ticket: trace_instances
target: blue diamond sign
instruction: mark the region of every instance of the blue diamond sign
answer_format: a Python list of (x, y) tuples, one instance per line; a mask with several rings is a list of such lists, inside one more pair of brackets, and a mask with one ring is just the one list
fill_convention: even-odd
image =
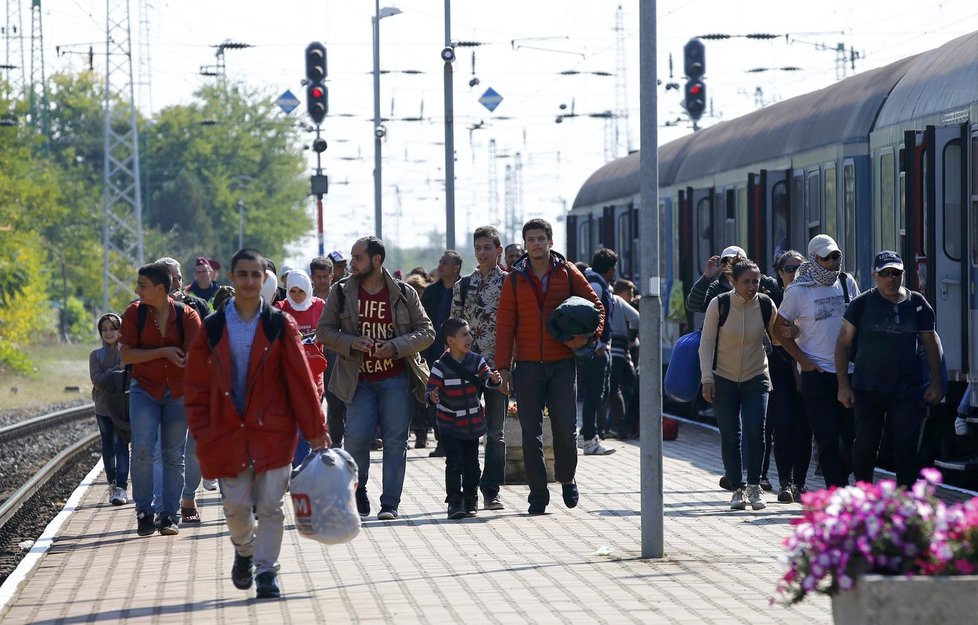
[(484, 93), (479, 99), (478, 101), (491, 112), (493, 112), (504, 98), (502, 96), (490, 87)]
[(286, 90), (276, 101), (276, 103), (285, 114), (289, 114), (301, 103), (298, 99), (290, 90)]

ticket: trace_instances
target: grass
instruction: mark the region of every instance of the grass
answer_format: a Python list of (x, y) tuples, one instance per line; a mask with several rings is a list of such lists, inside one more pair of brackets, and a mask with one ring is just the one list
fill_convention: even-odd
[[(35, 368), (35, 373), (31, 377), (4, 373), (0, 375), (0, 410), (37, 407), (78, 399), (91, 400), (91, 385), (88, 366), (89, 352), (98, 345), (81, 343), (73, 345), (55, 343), (31, 346), (26, 350)], [(80, 390), (68, 391), (66, 387), (76, 387)]]

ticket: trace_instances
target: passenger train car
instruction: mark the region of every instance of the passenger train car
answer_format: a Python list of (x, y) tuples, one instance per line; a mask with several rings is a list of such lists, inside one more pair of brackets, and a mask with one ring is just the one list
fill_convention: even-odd
[[(699, 276), (707, 259), (729, 245), (738, 244), (769, 274), (776, 254), (787, 249), (806, 250), (808, 240), (817, 233), (830, 233), (844, 252), (844, 269), (854, 275), (862, 290), (872, 286), (871, 262), (879, 249), (899, 250), (906, 264), (905, 286), (923, 293), (934, 308), (952, 386), (947, 402), (956, 402), (968, 382), (978, 382), (978, 57), (978, 32), (955, 39), (940, 47), (852, 77), (818, 91), (774, 104), (739, 118), (718, 124), (659, 147), (660, 274), (664, 279), (664, 311), (677, 280), (684, 296)], [(568, 258), (587, 261), (596, 248), (609, 246), (620, 253), (620, 275), (636, 280), (639, 266), (638, 213), (641, 208), (638, 152), (601, 166), (582, 186), (566, 219)], [(692, 315), (666, 321), (663, 360), (667, 363), (673, 340), (701, 322)]]

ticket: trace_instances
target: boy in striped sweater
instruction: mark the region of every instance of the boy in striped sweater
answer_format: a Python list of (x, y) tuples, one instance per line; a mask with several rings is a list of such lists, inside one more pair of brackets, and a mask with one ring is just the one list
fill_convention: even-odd
[(440, 442), (446, 451), (446, 465), (445, 478), (449, 519), (458, 519), (477, 515), (478, 487), (481, 475), (478, 457), (479, 438), (487, 431), (482, 395), (485, 387), (498, 387), (501, 383), (500, 373), (490, 370), (485, 360), (480, 354), (471, 352), (473, 338), (469, 325), (465, 320), (453, 317), (442, 323), (441, 332), (448, 349), (431, 367), (426, 396), (429, 403), (435, 405)]

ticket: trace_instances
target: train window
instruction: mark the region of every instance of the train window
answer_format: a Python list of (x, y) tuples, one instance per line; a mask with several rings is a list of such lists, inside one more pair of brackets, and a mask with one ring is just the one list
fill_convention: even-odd
[(732, 190), (726, 192), (725, 202), (720, 209), (725, 211), (724, 228), (724, 243), (736, 241), (739, 245), (744, 245), (745, 241), (737, 238), (738, 232), (737, 232), (736, 209), (734, 201), (734, 194)]
[(957, 261), (961, 261), (961, 209), (962, 205), (961, 186), (961, 145), (959, 141), (954, 141), (947, 144), (944, 149), (943, 160), (943, 195), (944, 199), (943, 216), (944, 234), (943, 232), (945, 254), (950, 258)]
[(772, 189), (772, 240), (774, 243), (771, 258), (776, 258), (782, 253), (790, 249), (789, 224), (790, 207), (788, 200), (787, 184), (783, 181), (775, 184)]
[(880, 169), (880, 229), (878, 233), (878, 244), (880, 249), (895, 249), (895, 208), (894, 195), (894, 156), (892, 150), (888, 150), (880, 155), (879, 165)]
[(713, 236), (711, 209), (712, 209), (711, 202), (709, 197), (702, 197), (697, 204), (697, 215), (699, 230), (699, 244), (700, 248), (695, 255), (696, 259), (695, 262), (699, 262), (715, 253), (712, 248), (713, 244)]
[(855, 257), (856, 251), (856, 201), (855, 178), (855, 169), (853, 161), (846, 161), (843, 167), (843, 202), (842, 213), (844, 217), (844, 252), (846, 256), (852, 259), (851, 266), (856, 267)]
[(972, 167), (971, 172), (971, 183), (970, 187), (972, 191), (971, 204), (972, 217), (970, 221), (972, 229), (971, 246), (972, 264), (978, 267), (978, 136), (973, 136), (971, 146)]
[(579, 225), (578, 238), (578, 243), (577, 258), (582, 259), (591, 259), (591, 227), (590, 220), (585, 220)]
[(741, 187), (737, 189), (736, 214), (738, 232), (736, 240), (743, 244), (748, 244), (748, 212), (747, 187)]
[(619, 253), (619, 263), (618, 270), (621, 276), (632, 276), (631, 256), (624, 252), (632, 249), (632, 242), (631, 221), (629, 212), (626, 211), (618, 216), (616, 228), (616, 236), (615, 251)]
[(824, 232), (830, 235), (838, 241), (842, 240), (838, 232), (837, 209), (836, 174), (835, 166), (827, 166), (824, 171), (824, 207), (825, 225)]
[(818, 171), (814, 169), (808, 176), (806, 186), (806, 215), (807, 237), (808, 240), (821, 233), (821, 199), (820, 176)]

